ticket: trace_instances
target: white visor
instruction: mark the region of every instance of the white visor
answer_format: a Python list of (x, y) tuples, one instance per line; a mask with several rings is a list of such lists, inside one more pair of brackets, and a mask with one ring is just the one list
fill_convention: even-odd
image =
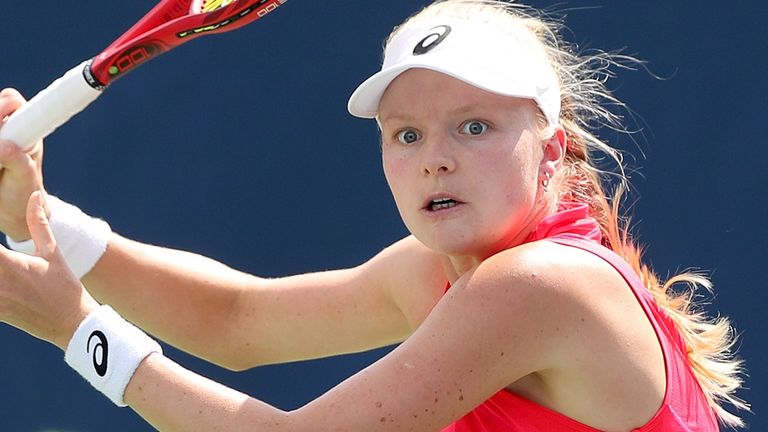
[(386, 47), (382, 69), (362, 83), (354, 92), (348, 101), (348, 110), (352, 115), (363, 118), (375, 118), (381, 98), (392, 81), (405, 71), (415, 68), (423, 68), (440, 72), (492, 93), (535, 100), (551, 127), (558, 125), (561, 103), (558, 79), (541, 44), (529, 30), (520, 25), (508, 25), (503, 27), (494, 23), (477, 23), (455, 18), (437, 19), (408, 24), (396, 35)]

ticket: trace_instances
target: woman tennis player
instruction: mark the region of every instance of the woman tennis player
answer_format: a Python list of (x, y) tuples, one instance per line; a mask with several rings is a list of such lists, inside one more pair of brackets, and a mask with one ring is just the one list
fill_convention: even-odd
[[(734, 393), (740, 386), (741, 363), (732, 355), (733, 335), (727, 319), (709, 320), (697, 310), (688, 291), (675, 295), (671, 285), (710, 286), (705, 277), (683, 273), (663, 283), (643, 264), (618, 215), (618, 196), (610, 197), (593, 162), (601, 152), (617, 159), (616, 154), (589, 126), (621, 126), (602, 104), (618, 102), (603, 87), (604, 67), (614, 60), (608, 54), (580, 57), (558, 35), (557, 26), (532, 10), (500, 0), (448, 0), (436, 2), (397, 27), (387, 40), (383, 69), (360, 85), (348, 103), (354, 116), (375, 119), (380, 128), (384, 172), (403, 220), (412, 235), (398, 241), (357, 267), (269, 280), (241, 273), (203, 257), (134, 242), (112, 233), (107, 224), (44, 192), (41, 170), (42, 146), (27, 155), (7, 141), (0, 146), (0, 162), (5, 166), (0, 183), (0, 226), (16, 251), (0, 249), (0, 319), (65, 350), (66, 361), (117, 405), (129, 405), (160, 431), (673, 431), (716, 431), (719, 424), (739, 427), (743, 421), (725, 407), (748, 408)], [(402, 342), (391, 353), (301, 408), (286, 412), (197, 375), (169, 360), (147, 333), (231, 370), (351, 352)], [(24, 104), (18, 92), (5, 90), (0, 98), (0, 118)]]

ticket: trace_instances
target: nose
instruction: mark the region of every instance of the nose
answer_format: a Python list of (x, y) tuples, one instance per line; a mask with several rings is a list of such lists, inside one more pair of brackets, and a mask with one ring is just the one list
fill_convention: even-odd
[(426, 176), (446, 174), (454, 171), (456, 167), (456, 162), (455, 157), (449, 137), (434, 136), (425, 140), (421, 148), (422, 156), (422, 173)]

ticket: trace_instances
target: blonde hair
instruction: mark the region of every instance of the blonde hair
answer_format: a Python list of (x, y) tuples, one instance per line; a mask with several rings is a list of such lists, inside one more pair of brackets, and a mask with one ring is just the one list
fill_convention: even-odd
[[(696, 305), (697, 290), (701, 287), (711, 292), (712, 284), (705, 276), (694, 272), (684, 272), (663, 281), (642, 261), (642, 248), (630, 238), (629, 219), (622, 215), (620, 205), (628, 184), (621, 153), (599, 138), (595, 131), (604, 128), (626, 132), (621, 117), (614, 109), (627, 109), (605, 86), (606, 80), (614, 75), (612, 69), (641, 63), (632, 57), (601, 51), (581, 53), (561, 37), (562, 22), (532, 8), (502, 0), (439, 0), (409, 18), (392, 32), (387, 43), (405, 26), (418, 20), (445, 16), (522, 25), (534, 34), (545, 49), (560, 82), (562, 107), (559, 121), (567, 137), (566, 157), (554, 180), (558, 186), (560, 200), (586, 203), (601, 227), (604, 245), (620, 255), (632, 266), (663, 311), (670, 317), (685, 341), (692, 370), (711, 407), (721, 422), (728, 426), (744, 426), (744, 422), (737, 416), (727, 411), (723, 405), (729, 404), (735, 408), (748, 410), (749, 406), (734, 394), (742, 386), (743, 362), (733, 355), (736, 338), (728, 318), (711, 319)], [(601, 155), (607, 156), (617, 164), (613, 173), (596, 166)], [(612, 195), (605, 192), (611, 178), (619, 182)]]

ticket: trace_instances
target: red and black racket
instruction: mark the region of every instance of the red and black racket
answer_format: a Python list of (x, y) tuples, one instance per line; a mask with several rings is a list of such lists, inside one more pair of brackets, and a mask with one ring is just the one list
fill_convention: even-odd
[(100, 54), (76, 66), (39, 93), (7, 119), (0, 129), (0, 139), (12, 141), (25, 150), (48, 135), (95, 100), (108, 85), (143, 63), (188, 41), (200, 36), (233, 30), (258, 19), (271, 12), (288, 0), (163, 0), (132, 27), (110, 45)]

